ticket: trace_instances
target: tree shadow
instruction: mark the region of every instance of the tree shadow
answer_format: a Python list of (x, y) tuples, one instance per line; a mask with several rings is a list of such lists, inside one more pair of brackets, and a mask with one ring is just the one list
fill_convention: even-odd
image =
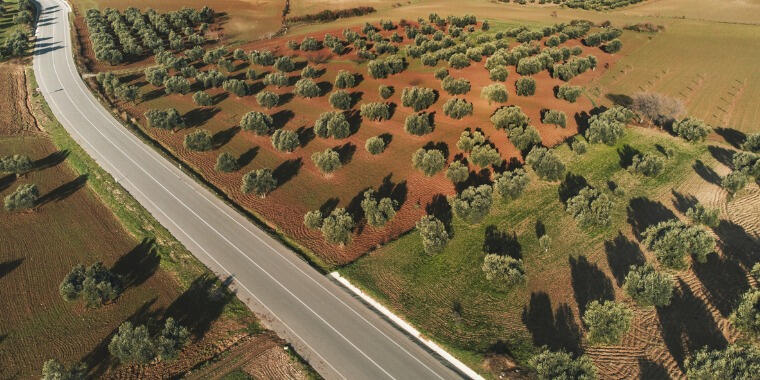
[(671, 378), (670, 374), (669, 374), (667, 369), (659, 363), (657, 363), (646, 358), (642, 358), (638, 358), (639, 376), (639, 380), (666, 380)]
[(558, 188), (558, 193), (560, 201), (565, 205), (569, 199), (577, 195), (584, 188), (589, 186), (589, 184), (583, 176), (574, 174), (570, 172), (567, 172), (564, 180), (560, 184)]
[(238, 157), (237, 162), (239, 168), (242, 168), (249, 164), (256, 156), (258, 153), (259, 149), (258, 145), (254, 147), (249, 149), (243, 153)]
[(299, 158), (291, 159), (287, 160), (282, 163), (273, 170), (273, 176), (277, 181), (278, 186), (280, 186), (287, 182), (295, 176), (303, 165), (302, 158), (298, 157)]
[(358, 104), (361, 100), (363, 97), (364, 92), (360, 91), (355, 91), (351, 93), (350, 94), (351, 101), (350, 103), (350, 107), (352, 108)]
[(382, 139), (385, 145), (385, 149), (387, 149), (387, 148), (392, 141), (394, 136), (389, 133), (382, 133), (384, 134), (380, 134), (378, 137)]
[(742, 294), (750, 287), (742, 267), (737, 262), (727, 257), (722, 257), (716, 254), (712, 254), (708, 256), (706, 263), (699, 263), (695, 261), (693, 265), (694, 272), (700, 280), (711, 296), (711, 302), (720, 312), (724, 317), (728, 317), (732, 313), (738, 302)]
[(225, 91), (215, 95), (212, 98), (212, 104), (215, 105), (216, 105), (227, 99), (229, 97), (229, 93)]
[(622, 168), (628, 168), (632, 164), (634, 156), (642, 153), (630, 145), (626, 144), (619, 149), (618, 148), (619, 163)]
[[(364, 219), (364, 211), (362, 207), (361, 208), (361, 203), (364, 198), (364, 193), (371, 188), (366, 187), (362, 189), (351, 199), (346, 207), (346, 211), (353, 216), (354, 220), (358, 221)], [(364, 225), (359, 225), (357, 228), (357, 233), (361, 233)]]
[(708, 150), (714, 158), (724, 165), (729, 166), (727, 167), (733, 168), (733, 157), (736, 152), (735, 151), (716, 146), (711, 145), (708, 146)]
[(145, 238), (134, 248), (129, 252), (118, 259), (111, 268), (111, 271), (119, 276), (125, 289), (131, 287), (138, 286), (143, 283), (155, 273), (159, 266), (160, 262), (160, 258), (157, 253), (154, 239), (150, 238)]
[(631, 199), (627, 208), (627, 221), (632, 227), (633, 232), (637, 239), (641, 242), (643, 232), (650, 226), (654, 225), (660, 222), (676, 218), (672, 211), (664, 206), (660, 201), (656, 202), (644, 197), (637, 197)]
[(349, 130), (351, 135), (355, 134), (359, 129), (362, 123), (362, 119), (359, 112), (355, 110), (349, 110), (344, 112), (346, 119), (349, 124)]
[(535, 233), (537, 238), (539, 238), (545, 235), (546, 233), (546, 227), (544, 223), (540, 220), (537, 220), (535, 224)]
[(565, 350), (578, 355), (581, 351), (580, 343), (581, 335), (580, 327), (577, 325), (573, 312), (567, 304), (561, 303), (555, 312), (553, 310), (549, 295), (544, 292), (533, 292), (528, 305), (524, 306), (522, 314), (522, 321), (531, 334), (534, 345), (538, 347), (546, 346), (553, 351)]
[(724, 138), (724, 140), (735, 148), (739, 149), (741, 145), (746, 139), (746, 134), (738, 130), (732, 128), (722, 127), (715, 128), (715, 132), (719, 135)]
[(477, 172), (470, 171), (466, 180), (462, 182), (454, 184), (455, 185), (455, 189), (458, 193), (461, 192), (467, 188), (473, 186), (488, 185), (492, 185), (491, 176), (491, 172), (488, 168), (484, 168)]
[(200, 126), (204, 124), (218, 113), (220, 112), (220, 109), (215, 107), (211, 108), (203, 107), (199, 107), (189, 111), (183, 115), (183, 119), (188, 127)]
[(711, 168), (705, 165), (703, 161), (697, 159), (692, 167), (699, 176), (706, 181), (715, 185), (721, 186), (721, 177)]
[(9, 174), (2, 177), (0, 177), (0, 192), (4, 191), (6, 189), (12, 185), (16, 180), (17, 177), (16, 174)]
[(240, 127), (234, 126), (227, 129), (219, 131), (213, 135), (212, 140), (213, 145), (215, 150), (227, 144), (240, 130)]
[[(250, 94), (252, 95), (256, 95), (260, 92), (266, 88), (266, 87), (263, 82), (254, 82), (250, 84), (249, 83), (248, 89)], [(292, 95), (291, 93), (291, 97), (292, 99)]]
[(141, 96), (142, 101), (145, 102), (151, 101), (159, 98), (165, 95), (167, 95), (166, 94), (165, 90), (161, 87), (160, 87), (153, 90), (143, 93)]
[(189, 332), (197, 338), (201, 338), (209, 329), (211, 325), (221, 314), (226, 304), (235, 298), (235, 293), (229, 290), (226, 285), (232, 281), (232, 277), (228, 277), (225, 281), (221, 282), (214, 276), (210, 274), (204, 274), (195, 279), (186, 291), (176, 299), (172, 303), (166, 310), (165, 315), (173, 318), (181, 325), (187, 328)]
[(704, 346), (721, 349), (726, 347), (727, 342), (717, 325), (713, 317), (702, 300), (696, 297), (688, 286), (682, 279), (678, 279), (678, 288), (675, 292), (669, 306), (657, 308), (657, 315), (663, 331), (663, 338), (668, 349), (682, 370), (684, 370), (684, 361), (686, 357)]
[(452, 233), (453, 231), (451, 223), (453, 218), (453, 213), (450, 205), (445, 195), (441, 194), (435, 194), (425, 208), (427, 214), (433, 216), (442, 222), (446, 228), (447, 232)]
[(352, 142), (348, 142), (340, 146), (334, 148), (332, 149), (339, 154), (341, 163), (344, 165), (350, 163), (357, 148)]
[(671, 193), (673, 196), (672, 202), (674, 206), (679, 212), (684, 213), (699, 203), (697, 199), (693, 195), (689, 195), (683, 194), (673, 189), (672, 188)]
[(333, 84), (328, 81), (322, 81), (317, 83), (317, 86), (320, 90), (320, 96), (324, 95), (330, 92), (334, 88)]
[(717, 227), (712, 229), (718, 237), (718, 244), (723, 254), (730, 258), (734, 258), (740, 262), (747, 268), (751, 268), (758, 260), (757, 256), (760, 251), (760, 239), (747, 233), (743, 227), (731, 221), (721, 219)]
[(408, 192), (407, 183), (406, 179), (397, 183), (391, 182), (392, 173), (384, 177), (381, 184), (378, 189), (377, 194), (377, 198), (382, 198), (389, 197), (398, 203), (398, 209), (406, 202)]
[(34, 161), (33, 166), (34, 170), (41, 170), (52, 167), (56, 166), (64, 161), (68, 156), (70, 152), (66, 149), (57, 151), (50, 154), (43, 158)]
[(302, 126), (297, 129), (296, 132), (298, 134), (298, 138), (300, 143), (300, 147), (302, 148), (306, 146), (316, 137), (314, 132), (314, 128), (310, 127)]
[(320, 206), (319, 210), (321, 214), (325, 216), (330, 214), (338, 205), (339, 203), (339, 199), (334, 197), (327, 200)]
[(589, 262), (586, 257), (581, 255), (576, 258), (570, 257), (569, 261), (571, 272), (572, 286), (574, 291), (575, 299), (578, 305), (579, 313), (583, 315), (589, 302), (596, 301), (614, 300), (614, 292), (611, 280), (599, 268), (597, 264)]
[(614, 277), (619, 287), (623, 284), (625, 277), (628, 273), (630, 266), (634, 265), (639, 266), (645, 264), (646, 260), (642, 251), (637, 243), (629, 239), (619, 231), (617, 236), (611, 240), (605, 241), (604, 245), (608, 264)]
[(449, 150), (448, 145), (444, 142), (432, 142), (432, 141), (427, 143), (422, 147), (427, 150), (434, 149), (440, 150), (443, 154), (445, 159), (448, 159), (449, 155)]
[(70, 196), (80, 189), (85, 186), (88, 178), (88, 174), (84, 174), (77, 177), (73, 180), (58, 187), (49, 192), (38, 199), (37, 206), (41, 206), (53, 201), (58, 202)]
[(623, 94), (616, 94), (608, 93), (604, 96), (615, 104), (618, 105), (625, 107), (629, 107), (633, 104), (633, 100), (630, 96)]
[(273, 126), (276, 128), (280, 128), (284, 127), (287, 122), (294, 118), (295, 115), (293, 111), (287, 110), (281, 110), (271, 115), (273, 120)]
[(292, 93), (285, 93), (279, 95), (278, 102), (277, 106), (282, 106), (288, 103), (294, 98), (294, 94)]
[(4, 277), (5, 276), (14, 270), (19, 266), (21, 265), (24, 259), (20, 257), (20, 259), (11, 260), (0, 263), (0, 278)]
[(486, 227), (484, 235), (483, 251), (490, 254), (505, 255), (518, 259), (522, 259), (521, 247), (515, 232), (510, 233), (497, 227), (496, 225), (490, 225)]

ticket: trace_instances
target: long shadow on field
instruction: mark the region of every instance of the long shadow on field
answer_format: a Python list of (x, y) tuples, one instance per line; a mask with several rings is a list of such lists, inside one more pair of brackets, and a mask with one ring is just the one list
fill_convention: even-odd
[(696, 297), (686, 283), (678, 278), (678, 285), (680, 289), (675, 292), (669, 306), (657, 309), (658, 317), (663, 330), (663, 338), (666, 345), (682, 370), (684, 369), (684, 360), (688, 355), (705, 346), (722, 349), (728, 343), (718, 328), (714, 319), (708, 310), (703, 300)]
[(11, 260), (0, 263), (0, 278), (1, 278), (8, 274), (18, 267), (23, 262), (23, 258), (19, 259)]
[(377, 198), (384, 198), (389, 197), (398, 203), (398, 209), (406, 202), (408, 190), (406, 180), (396, 183), (391, 180), (393, 174), (391, 173), (384, 177), (381, 184), (378, 188), (377, 193)]
[(732, 312), (737, 304), (742, 294), (750, 287), (742, 267), (734, 260), (727, 257), (722, 257), (716, 254), (709, 255), (706, 263), (701, 263), (695, 262), (693, 265), (694, 272), (707, 290), (711, 297), (711, 302), (720, 312), (724, 317), (728, 317)]
[(581, 190), (589, 185), (587, 181), (583, 176), (575, 174), (568, 172), (565, 177), (565, 178), (559, 186), (558, 189), (558, 193), (560, 201), (564, 204), (571, 198), (577, 195)]
[(675, 208), (680, 212), (684, 213), (699, 203), (697, 199), (692, 195), (683, 194), (674, 190), (671, 190), (671, 193), (673, 196), (672, 202)]
[(112, 272), (120, 276), (125, 289), (131, 287), (138, 286), (144, 282), (152, 276), (158, 268), (160, 263), (160, 258), (156, 252), (155, 241), (150, 238), (146, 238), (129, 252), (118, 259), (114, 264), (112, 268)]
[(88, 178), (88, 174), (84, 174), (79, 176), (73, 180), (58, 187), (43, 196), (39, 198), (37, 205), (40, 206), (48, 203), (54, 201), (60, 201), (64, 199), (73, 194), (80, 189), (85, 186)]
[(220, 112), (220, 109), (215, 107), (212, 108), (201, 107), (195, 108), (189, 111), (183, 115), (183, 119), (188, 127), (201, 126), (213, 117)]
[(666, 380), (671, 378), (666, 368), (660, 364), (645, 358), (638, 358), (639, 374), (639, 379), (646, 380)]
[(427, 150), (434, 149), (440, 150), (443, 154), (445, 159), (448, 159), (449, 155), (449, 149), (448, 145), (444, 142), (432, 142), (432, 141), (427, 143), (422, 147)]
[(711, 168), (705, 165), (703, 161), (699, 160), (696, 160), (692, 167), (699, 176), (706, 181), (713, 184), (717, 185), (721, 185), (721, 177)]
[(17, 177), (16, 174), (9, 174), (2, 177), (0, 177), (0, 192), (4, 191), (4, 190), (12, 185), (15, 181)]
[(295, 114), (289, 110), (281, 110), (271, 115), (273, 120), (273, 126), (276, 128), (281, 128), (289, 121), (294, 118)]
[(618, 105), (625, 107), (630, 107), (633, 102), (633, 100), (630, 96), (623, 94), (618, 94), (608, 93), (604, 96), (615, 104)]
[(298, 157), (300, 158), (290, 159), (285, 161), (273, 170), (273, 176), (277, 181), (277, 185), (280, 186), (288, 181), (298, 174), (299, 170), (303, 165), (302, 158)]
[(450, 205), (445, 195), (441, 194), (435, 194), (431, 200), (426, 206), (426, 213), (433, 216), (442, 222), (451, 236), (453, 232), (451, 224), (453, 217), (453, 213)]
[(154, 100), (162, 96), (166, 95), (165, 90), (161, 87), (156, 89), (155, 89), (145, 93), (142, 96), (142, 100), (143, 102), (147, 102), (153, 100)]
[(254, 147), (249, 149), (243, 153), (238, 157), (237, 162), (239, 168), (242, 168), (249, 164), (256, 156), (258, 153), (259, 149), (258, 145)]
[(187, 290), (174, 301), (166, 310), (165, 316), (172, 317), (180, 324), (184, 326), (196, 337), (200, 338), (207, 332), (211, 325), (221, 314), (226, 304), (230, 301), (235, 298), (235, 294), (222, 284), (231, 282), (230, 277), (221, 284), (213, 275), (205, 274), (195, 279)]
[(483, 246), (483, 251), (490, 254), (507, 255), (517, 259), (522, 259), (521, 246), (515, 232), (509, 233), (508, 231), (501, 229), (494, 225), (488, 225), (485, 230), (485, 234)]
[(54, 152), (43, 158), (36, 160), (33, 164), (34, 170), (41, 170), (52, 167), (56, 166), (61, 163), (67, 158), (69, 154), (69, 150), (63, 150)]
[[(351, 214), (355, 221), (359, 221), (363, 219), (365, 215), (361, 203), (364, 198), (364, 192), (369, 190), (369, 186), (362, 189), (351, 199), (346, 207), (346, 211)], [(363, 230), (363, 224), (359, 224), (356, 230), (357, 233), (361, 233)]]
[(714, 158), (723, 164), (733, 169), (733, 157), (736, 152), (732, 150), (712, 145), (708, 146), (708, 150)]
[(621, 168), (628, 168), (632, 164), (634, 156), (642, 153), (640, 151), (625, 143), (618, 151), (619, 161)]
[(341, 163), (344, 165), (350, 163), (357, 149), (356, 145), (352, 143), (348, 142), (343, 145), (333, 148), (339, 155)]
[(314, 128), (310, 127), (302, 126), (297, 129), (296, 131), (300, 143), (300, 147), (305, 147), (316, 137), (314, 132)]
[(586, 257), (581, 255), (577, 259), (570, 256), (569, 261), (571, 272), (572, 285), (580, 314), (583, 315), (588, 303), (595, 300), (601, 301), (614, 299), (614, 292), (612, 283), (605, 273), (600, 270), (597, 264), (589, 262)]
[(213, 135), (212, 140), (214, 148), (217, 149), (225, 145), (240, 131), (240, 127), (234, 126), (227, 129), (219, 131)]
[(321, 214), (325, 216), (330, 214), (338, 205), (340, 201), (339, 198), (332, 197), (327, 200), (320, 206), (319, 210)]
[(719, 225), (713, 229), (719, 238), (718, 243), (721, 250), (726, 256), (736, 259), (747, 268), (751, 268), (758, 259), (758, 252), (760, 252), (760, 239), (747, 233), (743, 227), (731, 221), (721, 219)]
[(642, 234), (647, 228), (660, 222), (676, 218), (675, 214), (669, 209), (665, 207), (662, 203), (654, 201), (644, 197), (638, 197), (630, 200), (627, 210), (628, 215), (627, 220), (630, 225), (637, 239), (642, 240)]
[(607, 260), (613, 276), (619, 286), (623, 284), (625, 277), (629, 273), (630, 266), (635, 265), (639, 266), (645, 264), (645, 258), (643, 253), (639, 246), (636, 242), (629, 239), (620, 232), (615, 238), (604, 243)]
[(564, 350), (577, 354), (581, 352), (580, 341), (581, 335), (580, 328), (577, 324), (573, 312), (566, 303), (561, 303), (556, 310), (553, 311), (550, 298), (546, 292), (533, 292), (531, 295), (530, 303), (523, 308), (522, 317), (522, 321), (532, 336), (534, 345), (539, 347), (546, 345), (553, 351)]
[(470, 171), (468, 177), (464, 182), (456, 183), (455, 186), (455, 190), (459, 193), (471, 186), (490, 185), (492, 184), (491, 177), (491, 172), (488, 168), (484, 168), (479, 171)]
[(715, 132), (719, 135), (724, 138), (724, 140), (735, 148), (739, 149), (741, 145), (746, 139), (746, 134), (738, 130), (731, 128), (719, 127), (715, 128)]

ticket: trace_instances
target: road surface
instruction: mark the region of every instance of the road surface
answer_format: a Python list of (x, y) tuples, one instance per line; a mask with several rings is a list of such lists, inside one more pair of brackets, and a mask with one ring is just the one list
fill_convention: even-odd
[(179, 170), (127, 130), (101, 106), (85, 85), (77, 72), (72, 56), (67, 4), (60, 0), (39, 0), (40, 16), (36, 33), (38, 38), (34, 54), (34, 69), (40, 90), (58, 119), (77, 142), (163, 225), (199, 259), (221, 277), (232, 277), (239, 296), (256, 312), (264, 315), (269, 326), (293, 345), (320, 374), (329, 379), (440, 379), (462, 378), (462, 374), (456, 372), (323, 275), (308, 265), (293, 252), (268, 235)]

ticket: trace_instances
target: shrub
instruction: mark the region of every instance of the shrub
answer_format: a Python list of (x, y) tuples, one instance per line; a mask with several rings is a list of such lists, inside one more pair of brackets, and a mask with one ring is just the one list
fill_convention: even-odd
[(403, 89), (401, 97), (402, 105), (406, 107), (411, 107), (416, 113), (431, 106), (436, 101), (436, 94), (434, 90), (429, 88), (412, 87), (408, 87)]
[(329, 148), (325, 150), (320, 152), (316, 152), (312, 154), (311, 158), (315, 165), (321, 172), (325, 174), (329, 174), (340, 168), (342, 165), (339, 154), (334, 150)]
[(446, 172), (446, 177), (454, 183), (461, 183), (467, 180), (469, 176), (469, 169), (467, 165), (461, 161), (453, 161), (449, 166)]
[(240, 125), (243, 130), (253, 131), (255, 134), (263, 136), (263, 135), (267, 135), (271, 132), (273, 124), (273, 118), (270, 116), (260, 112), (256, 111), (250, 111), (241, 118)]
[(592, 226), (604, 226), (610, 224), (610, 213), (613, 206), (612, 202), (607, 196), (599, 190), (591, 187), (585, 187), (575, 196), (568, 199), (566, 209), (576, 220), (580, 225), (585, 227)]
[(711, 227), (717, 227), (719, 224), (719, 210), (717, 209), (707, 208), (701, 204), (697, 204), (687, 210), (686, 215), (691, 220), (695, 223), (702, 224)]
[(348, 243), (350, 238), (350, 233), (355, 224), (352, 216), (343, 208), (336, 208), (331, 213), (323, 219), (321, 229), (322, 232), (327, 241), (334, 244), (340, 244), (342, 245)]
[(542, 123), (547, 124), (553, 124), (565, 128), (566, 126), (566, 116), (564, 112), (556, 110), (547, 110), (543, 115)]
[(494, 190), (505, 200), (512, 200), (519, 197), (530, 182), (530, 180), (525, 170), (521, 168), (517, 168), (512, 171), (507, 171), (495, 175), (493, 185)]
[(204, 91), (198, 91), (193, 94), (193, 100), (197, 105), (202, 106), (209, 106), (213, 105), (212, 99), (210, 95)]
[(653, 177), (659, 174), (663, 170), (665, 162), (664, 158), (650, 153), (642, 154), (637, 154), (632, 158), (632, 162), (628, 169), (631, 172), (643, 174), (643, 175)]
[(503, 84), (495, 83), (489, 85), (482, 88), (481, 92), (481, 96), (489, 101), (489, 104), (493, 102), (502, 103), (506, 102), (508, 99), (508, 93), (506, 88)]
[(374, 121), (379, 121), (386, 120), (390, 119), (390, 109), (388, 104), (376, 102), (371, 103), (366, 103), (361, 105), (360, 110), (360, 115), (364, 118)]
[(377, 200), (375, 197), (375, 191), (371, 189), (364, 192), (364, 198), (361, 203), (361, 206), (368, 223), (375, 227), (379, 227), (383, 226), (395, 216), (398, 203), (394, 200), (388, 197)]
[(371, 154), (375, 155), (379, 154), (383, 152), (385, 148), (385, 142), (380, 136), (374, 136), (367, 139), (365, 143), (365, 149)]
[(276, 59), (273, 67), (277, 70), (283, 72), (290, 72), (294, 70), (295, 69), (295, 65), (291, 58), (286, 56), (284, 56)]
[(376, 59), (369, 62), (367, 66), (368, 72), (372, 78), (377, 79), (383, 78), (387, 78), (390, 73), (390, 68), (386, 62), (382, 59)]
[(691, 356), (687, 358), (684, 364), (686, 373), (688, 379), (753, 379), (760, 370), (760, 350), (755, 345), (735, 343), (729, 344), (725, 350), (712, 349), (705, 347), (695, 353)]
[(441, 80), (449, 76), (449, 71), (445, 68), (440, 68), (435, 71), (434, 75), (436, 79)]
[(293, 152), (300, 144), (298, 136), (296, 132), (291, 130), (278, 129), (273, 133), (272, 137), (272, 141), (273, 147), (277, 150), (281, 152)]
[(304, 78), (316, 78), (320, 76), (321, 75), (321, 71), (313, 66), (309, 65), (307, 65), (307, 66), (303, 68), (300, 75)]
[(335, 79), (335, 87), (343, 89), (348, 88), (354, 87), (356, 84), (356, 80), (354, 74), (348, 72), (341, 69), (338, 73)]
[(391, 86), (384, 85), (380, 85), (379, 88), (379, 94), (381, 98), (386, 99), (390, 98), (393, 94), (395, 89)]
[(473, 113), (473, 104), (462, 98), (450, 98), (443, 106), (444, 114), (454, 119), (458, 120)]
[(86, 268), (81, 264), (74, 267), (66, 276), (59, 286), (59, 292), (66, 301), (73, 301), (81, 296), (88, 307), (93, 308), (99, 307), (110, 301), (112, 301), (118, 297), (122, 290), (121, 282), (117, 276), (104, 267), (101, 262), (97, 262)]
[(606, 301), (600, 302), (595, 300), (588, 305), (583, 317), (583, 322), (588, 328), (588, 339), (592, 344), (596, 343), (607, 344), (618, 344), (623, 336), (630, 328), (633, 317), (633, 313), (628, 307), (623, 304), (612, 301)]
[(404, 128), (406, 132), (417, 136), (421, 136), (429, 133), (433, 131), (433, 126), (430, 121), (431, 115), (426, 113), (420, 113), (418, 114), (411, 114), (405, 119)]
[(751, 288), (743, 294), (738, 306), (731, 316), (731, 320), (734, 326), (741, 331), (751, 336), (760, 336), (760, 290)]
[(266, 85), (273, 85), (277, 87), (284, 87), (289, 85), (289, 78), (285, 74), (278, 72), (268, 73), (264, 78), (262, 82)]
[(478, 131), (473, 132), (466, 130), (461, 133), (457, 143), (457, 147), (461, 150), (465, 152), (470, 152), (475, 146), (480, 145), (485, 143), (486, 139), (482, 132)]
[(508, 71), (505, 67), (501, 66), (497, 66), (489, 70), (489, 78), (494, 81), (498, 81), (502, 82), (506, 81), (509, 72)]
[(433, 176), (445, 167), (445, 157), (441, 151), (437, 149), (430, 149), (420, 148), (413, 154), (412, 159), (413, 166), (417, 169), (422, 171), (427, 176)]
[(269, 91), (260, 91), (256, 96), (257, 103), (261, 106), (270, 109), (278, 105), (279, 101), (279, 95), (273, 92)]
[(458, 78), (456, 79), (450, 76), (448, 76), (443, 79), (441, 83), (443, 90), (453, 95), (460, 95), (468, 93), (471, 89), (471, 85), (469, 80), (462, 78)]
[(314, 130), (315, 134), (320, 137), (325, 138), (331, 137), (337, 139), (342, 139), (348, 137), (350, 134), (350, 125), (342, 112), (330, 111), (321, 114), (319, 118), (315, 121)]
[(7, 211), (15, 211), (29, 209), (35, 206), (39, 198), (39, 191), (36, 185), (32, 184), (24, 184), (17, 187), (15, 191), (4, 198), (4, 206)]
[(226, 79), (225, 75), (215, 70), (210, 70), (206, 72), (200, 72), (195, 75), (197, 82), (201, 84), (205, 88), (220, 87)]
[(237, 158), (236, 158), (231, 154), (227, 152), (223, 152), (218, 156), (215, 167), (217, 171), (229, 173), (238, 170), (239, 167)]
[(242, 97), (248, 95), (249, 91), (249, 88), (246, 82), (241, 80), (235, 79), (230, 79), (225, 81), (224, 81), (222, 85), (223, 89), (234, 94), (238, 97)]
[(476, 187), (474, 186), (469, 187), (450, 200), (454, 213), (468, 223), (473, 224), (479, 223), (490, 211), (493, 201), (492, 195), (493, 191), (492, 187), (487, 185), (481, 185)]
[(539, 247), (542, 252), (548, 252), (551, 246), (551, 239), (548, 235), (544, 234), (538, 239)]
[(154, 86), (161, 86), (168, 77), (168, 73), (166, 69), (162, 67), (150, 67), (143, 70), (147, 81)]
[(624, 107), (619, 106), (615, 106), (605, 111), (600, 114), (592, 116), (589, 120), (589, 126), (585, 133), (586, 139), (592, 143), (604, 143), (608, 145), (614, 145), (625, 133), (625, 126), (632, 116), (632, 112)]
[(482, 168), (487, 167), (491, 165), (497, 166), (503, 162), (503, 160), (496, 149), (492, 145), (488, 144), (483, 144), (474, 146), (471, 152), (469, 157), (471, 162), (476, 165)]
[(32, 160), (28, 156), (19, 154), (13, 154), (15, 155), (0, 157), (0, 173), (4, 172), (7, 173), (22, 174), (28, 172), (32, 170), (34, 166)]
[(557, 155), (544, 147), (537, 146), (532, 148), (526, 157), (526, 161), (533, 169), (540, 178), (549, 181), (556, 181), (562, 178), (565, 172), (565, 167)]
[(295, 85), (294, 93), (299, 96), (306, 98), (310, 98), (317, 97), (321, 95), (321, 90), (313, 80), (308, 78), (304, 78), (297, 81)]
[(241, 191), (245, 194), (252, 193), (263, 198), (277, 187), (277, 180), (274, 178), (272, 170), (268, 168), (260, 168), (246, 173), (242, 178)]
[(724, 177), (721, 182), (721, 187), (726, 190), (729, 194), (733, 195), (734, 194), (745, 187), (749, 183), (749, 178), (746, 173), (739, 171), (733, 171)]
[(190, 91), (190, 85), (189, 81), (185, 78), (181, 76), (171, 76), (165, 80), (164, 85), (166, 94), (178, 93), (179, 94), (185, 94)]
[(589, 380), (596, 379), (596, 375), (595, 368), (591, 360), (587, 356), (583, 355), (575, 359), (568, 353), (562, 351), (558, 352), (553, 352), (545, 349), (540, 353), (532, 358), (531, 357), (530, 364), (536, 371), (538, 379), (543, 380), (566, 379)]
[(657, 93), (640, 92), (633, 95), (631, 103), (631, 109), (642, 117), (647, 119), (656, 125), (663, 126), (667, 125), (685, 112), (685, 105), (681, 100)]
[(184, 144), (185, 148), (194, 151), (208, 151), (213, 149), (213, 139), (211, 134), (209, 131), (202, 129), (198, 129), (185, 136), (184, 140)]
[(344, 90), (338, 90), (334, 92), (329, 96), (329, 102), (333, 108), (341, 110), (347, 110), (351, 108), (352, 98), (348, 92)]
[(710, 127), (706, 125), (703, 121), (695, 118), (688, 117), (673, 124), (673, 131), (680, 137), (690, 142), (696, 142), (703, 141), (711, 131)]
[(622, 46), (622, 42), (618, 39), (613, 39), (606, 44), (602, 46), (602, 50), (603, 50), (608, 53), (612, 54), (617, 52), (621, 50)]
[(42, 380), (83, 380), (87, 378), (86, 375), (88, 371), (87, 367), (82, 363), (78, 363), (74, 364), (68, 369), (56, 359), (50, 359), (45, 361), (42, 368)]
[(528, 77), (524, 77), (517, 80), (515, 84), (516, 86), (516, 92), (518, 96), (531, 96), (535, 94), (536, 84), (535, 79)]
[(155, 356), (155, 346), (150, 336), (147, 328), (143, 325), (133, 327), (132, 322), (123, 322), (120, 326), (117, 332), (112, 338), (108, 346), (110, 354), (124, 362), (149, 363)]
[(511, 287), (515, 285), (523, 283), (525, 280), (525, 272), (521, 259), (516, 259), (507, 255), (487, 254), (484, 259), (482, 269), (488, 281), (496, 281), (507, 287)]
[(577, 154), (581, 155), (586, 153), (588, 148), (588, 146), (586, 142), (579, 139), (579, 138), (575, 138), (577, 139), (574, 139), (571, 145), (571, 149)]
[(441, 252), (447, 244), (449, 240), (449, 235), (443, 223), (432, 215), (425, 215), (416, 224), (416, 228), (420, 233), (422, 240), (424, 252), (428, 254), (435, 254)]
[(558, 87), (556, 95), (557, 99), (563, 99), (573, 104), (581, 94), (584, 89), (580, 86), (562, 85)]
[(300, 49), (303, 51), (314, 51), (319, 50), (322, 48), (321, 44), (316, 38), (307, 36), (302, 41), (300, 45)]
[(470, 65), (470, 58), (466, 55), (462, 53), (456, 53), (451, 55), (448, 61), (449, 66), (456, 69), (461, 69)]
[(322, 213), (318, 210), (314, 210), (312, 211), (308, 211), (304, 216), (304, 223), (307, 228), (312, 229), (320, 228), (322, 224), (323, 218)]
[(625, 278), (623, 290), (641, 306), (666, 306), (670, 304), (674, 287), (674, 278), (668, 274), (656, 271), (654, 267), (650, 264), (639, 266), (631, 266), (629, 271)]
[(646, 247), (655, 253), (655, 255), (660, 262), (667, 267), (676, 269), (680, 269), (685, 267), (684, 257), (688, 254), (692, 254), (698, 262), (706, 263), (707, 255), (714, 252), (716, 244), (714, 239), (704, 228), (696, 226), (688, 226), (677, 219), (671, 219), (648, 227), (643, 233), (643, 242)]
[(176, 127), (184, 127), (184, 121), (177, 110), (173, 108), (163, 110), (159, 110), (153, 109), (146, 111), (144, 115), (150, 127), (170, 130)]

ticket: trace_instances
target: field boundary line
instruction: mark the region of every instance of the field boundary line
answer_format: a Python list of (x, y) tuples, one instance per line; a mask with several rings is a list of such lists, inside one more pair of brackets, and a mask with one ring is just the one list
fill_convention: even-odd
[(463, 374), (472, 379), (480, 380), (484, 380), (484, 378), (433, 341), (424, 337), (417, 329), (366, 293), (354, 285), (339, 273), (335, 271), (328, 274), (329, 278), (330, 277), (381, 314), (397, 327), (401, 329), (445, 360)]

